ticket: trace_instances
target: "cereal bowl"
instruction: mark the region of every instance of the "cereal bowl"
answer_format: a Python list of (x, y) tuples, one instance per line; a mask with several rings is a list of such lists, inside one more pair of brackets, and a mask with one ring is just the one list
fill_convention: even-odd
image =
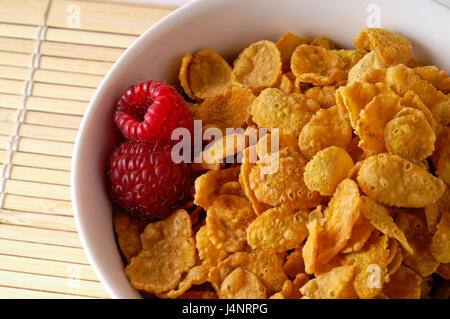
[(313, 2), (304, 0), (196, 0), (175, 11), (150, 28), (131, 45), (115, 64), (99, 86), (84, 116), (76, 141), (71, 171), (72, 199), (76, 224), (83, 247), (98, 277), (112, 298), (141, 298), (140, 294), (130, 284), (125, 275), (123, 262), (116, 242), (112, 224), (112, 208), (105, 186), (105, 166), (114, 142), (112, 114), (116, 99), (130, 84), (149, 79), (160, 79), (172, 84), (177, 84), (177, 74), (183, 54), (209, 47), (226, 58), (231, 58), (250, 43), (263, 39), (275, 41), (287, 30), (302, 36), (310, 37), (323, 36), (334, 40), (342, 48), (353, 48), (352, 41), (361, 29), (367, 26), (380, 26), (402, 34), (412, 41), (414, 49), (413, 56), (427, 62), (431, 62), (445, 70), (450, 71), (450, 42), (443, 41), (443, 30), (450, 30), (450, 10), (437, 2), (417, 0), (405, 1), (373, 0), (322, 0)]

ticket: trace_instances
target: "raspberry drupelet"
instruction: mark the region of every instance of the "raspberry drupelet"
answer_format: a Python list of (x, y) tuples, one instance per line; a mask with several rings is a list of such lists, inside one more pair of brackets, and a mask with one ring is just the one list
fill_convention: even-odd
[(191, 170), (189, 164), (181, 162), (177, 164), (172, 161), (171, 154), (172, 145), (166, 145), (130, 142), (123, 142), (113, 153), (110, 159), (108, 175), (111, 183), (111, 194), (114, 201), (131, 215), (148, 221), (167, 217), (172, 209), (185, 202), (191, 191)]
[(193, 127), (193, 120), (185, 101), (175, 88), (162, 81), (152, 80), (148, 80), (128, 87), (118, 100), (114, 114), (114, 121), (123, 134), (128, 140), (137, 142), (160, 143), (172, 143), (177, 141), (171, 141), (171, 137), (172, 131), (176, 128), (185, 128), (189, 130), (192, 137)]

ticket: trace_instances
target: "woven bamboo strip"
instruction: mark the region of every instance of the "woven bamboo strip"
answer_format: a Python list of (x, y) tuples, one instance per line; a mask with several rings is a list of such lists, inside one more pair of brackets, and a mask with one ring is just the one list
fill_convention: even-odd
[[(56, 113), (75, 115), (83, 115), (88, 103), (84, 101), (64, 100), (48, 98), (30, 96), (27, 101), (26, 106), (28, 110), (41, 111), (43, 112)], [(13, 98), (10, 98), (10, 103), (13, 102)]]
[(32, 194), (33, 196), (51, 199), (66, 200), (70, 200), (70, 189), (68, 186), (49, 184), (39, 183), (35, 182), (12, 180), (7, 180), (5, 184), (5, 192), (7, 193), (26, 196)]
[[(125, 49), (130, 46), (132, 42), (136, 39), (136, 36), (99, 32), (78, 30), (74, 29), (63, 29), (53, 28), (49, 27), (46, 33), (46, 40), (49, 41), (67, 43), (92, 45), (90, 44), (95, 43), (96, 46), (100, 46)], [(35, 26), (1, 23), (0, 21), (0, 36), (4, 37), (26, 39), (36, 39), (37, 27)]]
[(39, 243), (33, 243), (22, 241), (4, 239), (0, 239), (0, 254), (26, 257), (50, 260), (69, 262), (90, 265), (82, 249), (80, 248), (69, 247)]
[(15, 94), (20, 95), (23, 89), (24, 81), (18, 80), (4, 79), (0, 79), (0, 93), (11, 94)]
[(40, 65), (41, 69), (44, 69), (70, 72), (91, 74), (96, 75), (105, 75), (112, 65), (112, 62), (105, 62), (88, 60), (65, 58), (46, 56), (42, 56), (40, 60)]
[(35, 48), (36, 43), (34, 39), (24, 39), (16, 38), (0, 37), (1, 49), (3, 51), (15, 52), (20, 53), (33, 53)]
[[(150, 26), (155, 23), (172, 11), (167, 9), (151, 7), (126, 5), (110, 3), (101, 3), (82, 1), (53, 0), (51, 6), (47, 23), (49, 26), (65, 28), (68, 27), (68, 15), (67, 10), (70, 5), (79, 7), (80, 16), (80, 28), (84, 30), (90, 30), (138, 35), (145, 31)], [(114, 23), (105, 23), (105, 21), (114, 21)]]
[[(71, 159), (66, 157), (46, 155), (29, 153), (22, 152), (18, 151), (13, 154), (12, 163), (15, 165), (43, 168), (62, 170), (70, 171)], [(4, 163), (4, 159), (6, 158), (6, 151), (0, 150), (0, 163)], [(29, 195), (28, 193), (24, 195)]]
[(78, 129), (80, 125), (81, 121), (81, 116), (67, 115), (51, 113), (40, 112), (36, 111), (28, 111), (25, 118), (25, 123), (32, 124), (51, 126), (65, 128)]
[(28, 24), (33, 25), (38, 25), (41, 23), (44, 13), (47, 0), (2, 0), (2, 10), (0, 10), (0, 21), (8, 23)]
[[(35, 153), (45, 155), (51, 155), (64, 156), (71, 157), (73, 149), (73, 144), (71, 143), (43, 140), (23, 137), (19, 139), (18, 150), (22, 152)], [(5, 135), (0, 135), (0, 150), (6, 150), (8, 146), (9, 142), (9, 136)]]
[(38, 27), (36, 26), (23, 25), (11, 24), (0, 22), (0, 36), (5, 37), (21, 38), (26, 39), (35, 39), (36, 37)]
[[(74, 266), (75, 265), (63, 262), (33, 259), (28, 258), (4, 255), (0, 255), (0, 270), (14, 271), (41, 275), (45, 275), (65, 278), (73, 272)], [(98, 281), (93, 269), (86, 265), (76, 265), (80, 280)]]
[(53, 244), (57, 242), (59, 246), (63, 246), (80, 248), (81, 244), (77, 234), (73, 232), (69, 232), (65, 231), (36, 228), (26, 226), (16, 225), (0, 224), (0, 238), (5, 239), (15, 240), (39, 243), (48, 244)]
[(46, 155), (51, 155), (64, 156), (71, 157), (73, 149), (73, 144), (69, 143), (62, 142), (41, 140), (28, 138), (20, 138), (19, 143), (18, 150), (22, 152), (35, 153)]
[(5, 199), (4, 207), (6, 209), (22, 211), (33, 212), (51, 214), (73, 216), (71, 202), (67, 201), (58, 200), (23, 196), (11, 194), (6, 194)]
[(104, 77), (98, 75), (86, 74), (79, 73), (67, 72), (48, 70), (37, 69), (34, 75), (34, 80), (38, 82), (52, 83), (57, 84), (79, 86), (87, 87), (95, 89)]
[[(49, 83), (73, 86), (79, 86), (92, 88), (96, 88), (101, 81), (103, 77), (98, 75), (84, 74), (79, 73), (45, 70), (39, 69), (35, 71), (33, 79), (37, 82)], [(23, 67), (0, 65), (0, 78), (4, 79), (21, 80), (27, 80), (29, 70), (27, 68)]]
[(32, 227), (48, 229), (68, 231), (76, 232), (73, 217), (66, 216), (52, 215), (33, 213), (22, 212), (5, 210), (0, 210), (0, 223), (15, 225), (29, 226)]
[[(83, 280), (76, 280), (69, 278), (63, 278), (40, 275), (31, 274), (7, 271), (0, 270), (0, 281), (2, 285), (16, 287), (22, 287), (25, 282), (27, 287), (33, 289), (38, 289), (46, 291), (70, 294), (103, 298), (108, 298), (108, 296), (99, 282), (95, 282)], [(77, 268), (73, 268), (72, 271), (75, 272)]]
[(0, 107), (5, 108), (13, 109), (17, 109), (19, 106), (22, 100), (22, 96), (18, 95), (0, 94)]
[(26, 67), (18, 67), (12, 66), (0, 65), (0, 78), (7, 79), (20, 80), (24, 80), (27, 78), (29, 71)]
[(12, 109), (10, 109), (0, 108), (0, 118), (2, 122), (12, 122), (15, 120), (16, 114), (16, 110)]
[(0, 134), (9, 136), (10, 135), (13, 133), (14, 125), (14, 123), (12, 122), (6, 122), (0, 121)]
[(22, 124), (19, 133), (20, 136), (31, 138), (49, 140), (53, 141), (70, 142), (74, 142), (76, 138), (77, 131), (73, 129), (52, 127), (36, 125), (28, 124)]
[(7, 147), (9, 143), (9, 136), (5, 135), (0, 135), (0, 149), (7, 149)]
[[(51, 42), (44, 41), (40, 47), (40, 54), (43, 55), (72, 58), (93, 60), (115, 62), (123, 51), (123, 49), (117, 48), (96, 46), (94, 45), (86, 45), (69, 43)], [(1, 49), (2, 51), (6, 51), (20, 53), (33, 53), (35, 49), (35, 40), (31, 39), (0, 37)]]
[(63, 29), (53, 28), (49, 27), (47, 31), (46, 36), (46, 40), (50, 41), (67, 43), (84, 44), (88, 44), (88, 45), (93, 43), (97, 46), (102, 46), (118, 48), (122, 48), (124, 49), (130, 46), (136, 38), (136, 36), (98, 32), (90, 31), (86, 31), (74, 29)]
[[(38, 83), (34, 83), (33, 90), (32, 92), (33, 96), (42, 97), (61, 99), (65, 99), (89, 102), (92, 96), (96, 89), (90, 88), (80, 87), (60, 85), (56, 84)], [(1, 84), (2, 79), (0, 83)]]
[(41, 54), (44, 55), (66, 57), (70, 58), (85, 59), (101, 61), (115, 62), (120, 56), (124, 50), (119, 48), (103, 47), (92, 45), (84, 45), (69, 43), (43, 42), (41, 48)]
[(70, 186), (70, 173), (66, 171), (61, 171), (30, 167), (14, 166), (11, 171), (11, 179), (23, 181), (29, 181), (36, 182), (53, 184)]
[(90, 297), (82, 296), (72, 295), (57, 293), (52, 293), (40, 290), (36, 290), (20, 288), (0, 286), (0, 297), (7, 299), (23, 299), (21, 298), (29, 299), (91, 299)]
[(11, 66), (28, 67), (30, 62), (31, 54), (27, 54), (10, 52), (6, 52), (0, 51), (0, 64)]

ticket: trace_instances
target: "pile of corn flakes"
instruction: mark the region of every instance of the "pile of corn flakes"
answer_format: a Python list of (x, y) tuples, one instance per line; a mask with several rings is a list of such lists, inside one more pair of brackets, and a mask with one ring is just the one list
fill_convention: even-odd
[[(288, 32), (275, 43), (267, 40), (255, 42), (241, 52), (231, 66), (216, 52), (206, 49), (184, 55), (179, 73), (179, 80), (194, 119), (203, 121), (203, 129), (218, 128), (225, 134), (197, 157), (209, 160), (191, 164), (197, 173), (191, 201), (164, 220), (143, 224), (120, 212), (115, 213), (114, 223), (119, 245), (128, 263), (125, 272), (134, 288), (161, 298), (265, 298), (280, 299), (325, 298), (387, 299), (448, 298), (450, 294), (450, 80), (445, 72), (411, 57), (412, 45), (405, 37), (384, 29), (371, 28), (362, 30), (354, 41), (356, 49), (340, 49), (327, 38), (307, 39)], [(249, 138), (249, 131), (267, 128), (267, 134), (260, 134), (255, 142)], [(243, 128), (241, 132), (226, 135), (226, 128)], [(277, 169), (269, 174), (262, 172), (275, 162)], [(279, 144), (275, 150), (270, 148), (275, 134)], [(226, 164), (223, 159), (231, 157), (242, 159)]]

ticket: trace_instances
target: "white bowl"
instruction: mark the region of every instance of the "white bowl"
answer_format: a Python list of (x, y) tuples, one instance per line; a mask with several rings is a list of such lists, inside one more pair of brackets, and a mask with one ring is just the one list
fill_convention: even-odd
[(100, 280), (113, 298), (139, 298), (140, 294), (130, 285), (124, 273), (124, 267), (113, 233), (111, 205), (104, 187), (105, 174), (104, 169), (113, 141), (112, 133), (113, 128), (112, 113), (116, 99), (131, 84), (148, 79), (161, 79), (175, 85), (181, 58), (186, 52), (194, 52), (202, 48), (210, 48), (228, 57), (257, 40), (266, 39), (275, 41), (287, 30), (306, 37), (327, 36), (342, 47), (353, 48), (352, 41), (366, 24), (381, 21), (381, 26), (404, 35), (413, 42), (414, 56), (436, 65), (445, 70), (450, 71), (450, 41), (446, 38), (450, 28), (450, 10), (437, 2), (422, 0), (280, 0), (197, 0), (177, 10), (153, 26), (137, 39), (115, 64), (98, 88), (85, 114), (77, 137), (72, 164), (72, 202), (77, 228), (86, 254)]

